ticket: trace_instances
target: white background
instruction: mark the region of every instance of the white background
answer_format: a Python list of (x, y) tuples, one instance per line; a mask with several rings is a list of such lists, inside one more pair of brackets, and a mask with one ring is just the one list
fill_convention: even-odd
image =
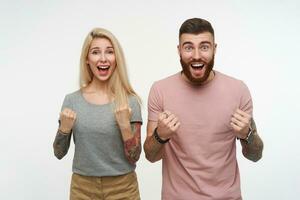
[[(111, 0), (101, 1), (47, 1), (43, 0), (29, 1), (2, 1), (0, 5), (0, 88), (1, 93), (0, 108), (0, 125), (1, 129), (0, 146), (0, 199), (52, 200), (57, 199), (68, 199), (72, 160), (74, 148), (73, 142), (67, 156), (61, 162), (53, 156), (52, 144), (57, 128), (58, 114), (65, 94), (78, 90), (79, 63), (80, 51), (86, 34), (94, 27), (105, 27), (116, 35), (124, 50), (128, 66), (131, 83), (143, 100), (143, 117), (142, 140), (146, 139), (147, 99), (150, 86), (155, 81), (177, 72), (181, 69), (177, 53), (178, 30), (182, 22), (188, 18), (201, 17), (209, 20), (215, 28), (216, 41), (218, 46), (214, 69), (245, 81), (252, 94), (254, 105), (254, 114), (259, 132), (265, 144), (263, 159), (254, 164), (242, 157), (239, 147), (238, 159), (240, 167), (243, 197), (247, 200), (297, 200), (300, 195), (300, 172), (299, 127), (300, 99), (299, 80), (300, 66), (299, 60), (300, 2), (291, 0), (241, 1), (236, 0), (220, 1), (184, 0), (156, 1), (115, 1)], [(160, 200), (161, 176), (161, 163), (148, 163), (143, 152), (137, 166), (137, 170), (142, 200)]]

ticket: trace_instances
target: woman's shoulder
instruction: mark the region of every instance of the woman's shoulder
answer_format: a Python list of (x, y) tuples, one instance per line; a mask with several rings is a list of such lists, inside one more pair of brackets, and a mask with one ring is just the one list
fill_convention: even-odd
[(129, 95), (128, 98), (128, 102), (131, 108), (132, 107), (138, 107), (136, 106), (140, 107), (142, 103), (140, 99), (137, 95)]
[(81, 91), (79, 90), (77, 90), (70, 93), (67, 93), (66, 96), (70, 98), (73, 98), (78, 96), (78, 94), (79, 96)]
[(75, 100), (79, 98), (81, 94), (81, 91), (79, 90), (77, 90), (70, 93), (68, 93), (65, 95), (65, 99), (71, 101)]
[(136, 95), (132, 95), (132, 94), (128, 96), (129, 103), (140, 103), (140, 100), (138, 96)]

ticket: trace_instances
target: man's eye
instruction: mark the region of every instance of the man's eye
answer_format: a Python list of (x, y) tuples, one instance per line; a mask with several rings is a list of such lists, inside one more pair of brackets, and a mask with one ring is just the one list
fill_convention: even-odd
[(184, 49), (187, 51), (191, 51), (193, 48), (190, 46), (186, 46)]
[(205, 50), (205, 51), (209, 49), (209, 46), (207, 45), (203, 45), (202, 47), (201, 45), (201, 50)]

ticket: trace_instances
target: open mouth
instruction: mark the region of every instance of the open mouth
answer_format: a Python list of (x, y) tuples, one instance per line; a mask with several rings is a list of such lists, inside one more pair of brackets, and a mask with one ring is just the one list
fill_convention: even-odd
[(195, 63), (191, 64), (191, 67), (194, 69), (202, 69), (204, 66), (204, 64), (198, 63)]
[(98, 71), (107, 71), (108, 70), (110, 66), (97, 66)]

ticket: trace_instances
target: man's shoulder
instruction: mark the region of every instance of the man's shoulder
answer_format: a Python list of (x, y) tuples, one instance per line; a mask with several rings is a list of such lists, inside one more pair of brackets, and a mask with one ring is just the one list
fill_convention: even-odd
[(177, 82), (178, 82), (178, 78), (180, 77), (180, 72), (174, 74), (159, 80), (156, 81), (152, 84), (157, 87), (161, 87), (171, 85)]
[(218, 71), (215, 71), (216, 75), (218, 76), (220, 80), (225, 81), (229, 83), (236, 84), (243, 84), (243, 81), (239, 79), (229, 75), (222, 73)]
[(229, 88), (242, 89), (242, 90), (246, 88), (248, 88), (246, 84), (241, 80), (232, 76), (216, 71), (215, 72), (218, 77), (218, 80), (224, 85), (225, 85)]

